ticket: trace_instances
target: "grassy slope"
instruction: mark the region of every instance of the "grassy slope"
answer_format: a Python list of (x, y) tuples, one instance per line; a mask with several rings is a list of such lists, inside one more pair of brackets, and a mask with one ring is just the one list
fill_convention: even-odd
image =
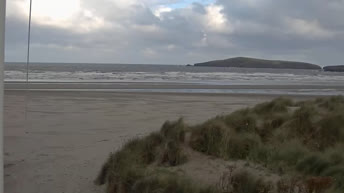
[[(184, 175), (169, 169), (183, 165), (191, 158), (186, 155), (185, 148), (190, 146), (193, 150), (225, 160), (231, 161), (236, 160), (245, 160), (249, 163), (259, 164), (285, 178), (292, 176), (330, 176), (336, 179), (330, 192), (341, 192), (344, 188), (344, 97), (331, 97), (295, 103), (288, 99), (280, 98), (271, 102), (260, 104), (252, 108), (240, 110), (229, 115), (219, 116), (195, 126), (188, 126), (181, 120), (174, 122), (166, 122), (162, 127), (161, 131), (150, 135), (145, 138), (132, 140), (119, 151), (111, 155), (103, 167), (96, 181), (97, 184), (107, 184), (107, 193), (148, 192), (220, 192), (216, 184), (199, 186), (192, 176)], [(236, 193), (256, 193), (269, 186), (262, 178), (252, 175), (247, 170), (235, 174), (232, 180), (237, 184), (234, 188)]]
[(238, 57), (236, 58), (232, 58), (224, 60), (218, 60), (195, 64), (195, 66), (203, 66), (224, 67), (229, 67), (250, 68), (271, 68), (290, 69), (321, 69), (321, 67), (317, 65), (308, 63), (300, 62), (285, 61), (271, 60), (267, 60), (251, 58), (242, 57)]

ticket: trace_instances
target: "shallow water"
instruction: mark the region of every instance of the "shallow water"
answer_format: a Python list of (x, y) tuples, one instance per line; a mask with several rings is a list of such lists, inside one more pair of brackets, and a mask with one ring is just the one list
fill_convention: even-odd
[[(331, 95), (335, 95), (344, 94), (342, 88), (327, 88), (325, 87), (344, 86), (344, 73), (325, 72), (317, 70), (270, 69), (255, 69), (233, 68), (211, 67), (189, 67), (178, 65), (137, 65), (115, 64), (41, 64), (30, 64), (29, 80), (36, 83), (43, 82), (48, 82), (52, 83), (61, 82), (69, 83), (92, 82), (96, 82), (100, 84), (107, 84), (123, 82), (146, 82), (151, 84), (158, 83), (177, 83), (201, 85), (299, 85), (316, 85), (323, 86), (323, 89), (313, 89), (306, 86), (302, 89), (182, 89), (152, 89), (148, 88), (142, 89), (108, 89), (105, 91), (120, 92), (126, 91), (133, 92), (153, 92), (210, 93), (229, 93), (288, 94)], [(11, 63), (6, 65), (5, 69), (5, 79), (7, 82), (20, 81), (26, 81), (25, 63)]]

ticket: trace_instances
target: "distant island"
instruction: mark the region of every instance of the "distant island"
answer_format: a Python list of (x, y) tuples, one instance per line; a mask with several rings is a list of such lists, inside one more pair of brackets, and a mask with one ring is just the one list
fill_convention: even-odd
[(338, 72), (344, 72), (344, 65), (340, 65), (336, 66), (327, 66), (323, 68), (325, 70), (323, 71)]
[(314, 64), (301, 62), (286, 61), (274, 60), (268, 60), (252, 58), (242, 57), (235, 57), (237, 58), (233, 58), (222, 60), (218, 60), (201, 63), (197, 63), (193, 66), (204, 67), (227, 67), (248, 68), (267, 68), (286, 69), (306, 69), (319, 70), (323, 69), (319, 66)]

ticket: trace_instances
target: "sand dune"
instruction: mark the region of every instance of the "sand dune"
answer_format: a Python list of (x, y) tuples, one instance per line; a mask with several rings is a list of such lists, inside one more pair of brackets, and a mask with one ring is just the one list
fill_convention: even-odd
[[(93, 181), (101, 165), (107, 157), (108, 153), (117, 149), (127, 140), (136, 136), (142, 136), (159, 129), (165, 120), (174, 120), (182, 116), (190, 124), (201, 122), (218, 114), (231, 112), (237, 109), (272, 99), (277, 96), (241, 95), (182, 94), (125, 93), (77, 92), (30, 92), (28, 98), (24, 97), (26, 91), (6, 91), (5, 96), (5, 192), (12, 193), (20, 193), (24, 191), (28, 193), (74, 193), (81, 192), (85, 193), (104, 192), (101, 188), (94, 186)], [(27, 122), (25, 122), (25, 100), (28, 104)]]

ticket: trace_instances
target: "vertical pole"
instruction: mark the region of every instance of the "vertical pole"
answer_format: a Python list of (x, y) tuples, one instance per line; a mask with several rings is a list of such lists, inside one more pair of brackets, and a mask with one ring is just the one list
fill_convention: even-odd
[(4, 192), (4, 178), (3, 157), (3, 144), (4, 146), (3, 139), (3, 109), (4, 89), (4, 66), (5, 58), (4, 60), (5, 34), (5, 28), (6, 8), (6, 0), (0, 0), (0, 193)]
[(30, 0), (29, 16), (28, 29), (28, 37), (27, 41), (28, 39), (27, 48), (27, 57), (26, 74), (26, 82), (28, 85), (29, 77), (29, 71), (30, 55), (30, 51), (31, 35), (31, 25), (32, 9), (32, 0)]
[(25, 120), (26, 124), (28, 120), (28, 107), (29, 89), (29, 70), (30, 56), (30, 52), (31, 34), (31, 27), (32, 9), (32, 0), (30, 0), (29, 15), (28, 27), (27, 50), (27, 55), (26, 72), (26, 88), (25, 105)]

